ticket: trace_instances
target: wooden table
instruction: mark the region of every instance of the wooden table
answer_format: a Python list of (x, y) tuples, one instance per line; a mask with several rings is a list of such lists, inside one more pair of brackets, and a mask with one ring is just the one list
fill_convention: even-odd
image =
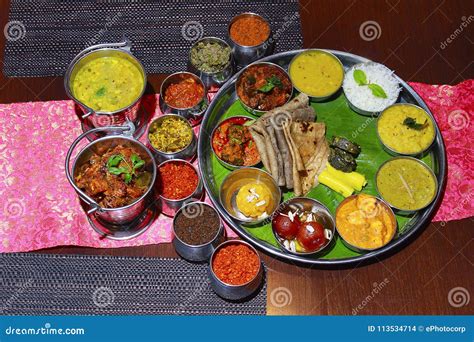
[[(384, 314), (468, 314), (473, 313), (473, 303), (457, 308), (449, 304), (448, 294), (454, 287), (463, 287), (474, 296), (473, 267), (473, 218), (445, 223), (436, 222), (429, 225), (404, 249), (393, 255), (368, 265), (343, 269), (317, 269), (298, 266), (276, 260), (262, 253), (263, 259), (269, 268), (268, 279), (268, 313), (274, 315), (317, 315)], [(473, 49), (474, 37), (472, 27), (468, 27), (442, 50), (441, 45), (461, 24), (463, 16), (469, 16), (474, 10), (473, 2), (460, 0), (412, 1), (388, 0), (359, 1), (355, 0), (303, 1), (300, 9), (305, 47), (327, 48), (351, 52), (386, 64), (405, 80), (437, 84), (454, 84), (473, 76)], [(6, 78), (2, 75), (0, 79), (0, 103), (67, 99), (61, 77), (30, 78)], [(62, 253), (157, 257), (176, 256), (171, 244), (163, 244), (129, 248), (105, 249), (66, 247), (46, 249), (44, 253)], [(150, 75), (149, 80), (154, 89), (158, 89), (165, 75)], [(375, 26), (375, 37), (359, 33), (364, 24)], [(7, 23), (7, 0), (2, 0), (1, 27)], [(2, 55), (5, 39), (2, 34), (0, 50)]]

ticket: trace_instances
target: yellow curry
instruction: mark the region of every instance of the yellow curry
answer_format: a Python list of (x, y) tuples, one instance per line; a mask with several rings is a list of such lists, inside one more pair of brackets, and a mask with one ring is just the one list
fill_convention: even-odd
[(310, 96), (319, 97), (329, 96), (336, 92), (342, 85), (344, 75), (344, 71), (338, 59), (330, 54), (320, 51), (309, 50), (298, 55), (292, 62), (289, 71), (290, 77), (295, 87), (300, 91)]
[(402, 154), (417, 154), (421, 153), (429, 147), (433, 141), (435, 136), (435, 129), (432, 120), (424, 110), (415, 106), (406, 104), (397, 104), (386, 109), (381, 115), (377, 124), (377, 128), (379, 136), (383, 144), (395, 152)]
[(373, 196), (364, 194), (360, 194), (349, 197), (341, 203), (336, 212), (336, 224), (338, 232), (344, 240), (353, 246), (364, 249), (374, 249), (379, 248), (385, 245), (393, 238), (396, 227), (396, 220), (390, 208), (382, 201)]
[(116, 56), (109, 56), (94, 59), (86, 63), (80, 67), (72, 81), (71, 87), (73, 94), (78, 100), (96, 111), (111, 112), (124, 108), (132, 104), (140, 95), (144, 87), (144, 81), (143, 76), (139, 69), (130, 61), (124, 58)]
[(434, 199), (437, 188), (437, 184), (433, 175), (427, 167), (412, 158), (403, 157), (390, 160), (383, 165), (378, 172), (376, 181), (378, 191), (383, 199), (393, 206), (399, 209), (411, 211), (418, 210), (428, 205)]

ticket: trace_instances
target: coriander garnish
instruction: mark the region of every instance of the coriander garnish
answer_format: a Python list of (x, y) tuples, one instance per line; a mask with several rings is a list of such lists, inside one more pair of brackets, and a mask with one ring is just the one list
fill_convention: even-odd
[[(117, 154), (110, 157), (107, 162), (107, 166), (108, 172), (114, 175), (123, 175), (123, 179), (127, 185), (131, 182), (132, 178), (135, 174), (135, 171), (144, 165), (145, 161), (140, 158), (137, 154), (131, 154), (130, 160), (132, 164), (130, 165), (122, 154)], [(122, 161), (124, 162), (126, 166), (119, 166)]]
[(266, 79), (266, 84), (258, 89), (260, 91), (265, 93), (269, 92), (275, 87), (282, 89), (283, 85), (281, 81), (276, 75), (272, 75), (272, 76)]
[(411, 117), (406, 117), (403, 122), (403, 124), (407, 126), (408, 128), (416, 130), (422, 130), (427, 127), (428, 127), (428, 120), (425, 119), (425, 121), (423, 124), (415, 122), (417, 120)]

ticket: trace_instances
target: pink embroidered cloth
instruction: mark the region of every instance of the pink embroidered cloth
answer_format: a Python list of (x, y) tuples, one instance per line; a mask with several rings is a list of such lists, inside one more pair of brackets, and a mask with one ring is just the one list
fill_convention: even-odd
[[(134, 239), (126, 241), (115, 241), (101, 238), (89, 225), (77, 195), (67, 181), (64, 172), (65, 154), (75, 138), (82, 133), (72, 100), (6, 104), (0, 104), (0, 252), (22, 252), (63, 245), (70, 245), (108, 248), (162, 243), (171, 241), (171, 219), (161, 215), (146, 232)], [(468, 80), (456, 86), (435, 86), (416, 83), (411, 84), (427, 103), (435, 116), (444, 138), (448, 154), (448, 183), (442, 204), (434, 220), (439, 221), (453, 220), (473, 216), (473, 205), (470, 194), (473, 187), (472, 170), (474, 165), (471, 153), (473, 130), (470, 121), (474, 108), (474, 80)], [(148, 96), (145, 101), (154, 106), (154, 116), (161, 115), (160, 110), (156, 108), (157, 96)], [(233, 232), (228, 229), (228, 235), (235, 236)]]

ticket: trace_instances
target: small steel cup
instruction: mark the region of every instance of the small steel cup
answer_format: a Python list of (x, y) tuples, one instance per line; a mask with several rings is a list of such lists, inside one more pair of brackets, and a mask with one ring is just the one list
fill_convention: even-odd
[(184, 205), (188, 203), (201, 200), (204, 194), (203, 189), (203, 185), (202, 180), (196, 167), (189, 162), (185, 160), (179, 159), (172, 159), (162, 162), (158, 167), (158, 174), (161, 167), (167, 163), (172, 162), (179, 162), (184, 163), (192, 167), (195, 171), (198, 177), (198, 183), (196, 188), (194, 192), (188, 196), (184, 198), (180, 199), (170, 199), (165, 197), (160, 194), (158, 196), (160, 207), (162, 213), (168, 216), (173, 217), (178, 210)]
[[(162, 83), (160, 90), (160, 96), (159, 103), (161, 111), (166, 114), (173, 113), (177, 114), (185, 118), (189, 121), (192, 126), (194, 126), (200, 123), (208, 106), (207, 89), (201, 78), (192, 73), (188, 72), (178, 72), (168, 76)], [(204, 90), (203, 96), (194, 106), (186, 108), (180, 108), (172, 106), (166, 102), (165, 97), (166, 91), (171, 84), (177, 83), (189, 77), (193, 78), (197, 83), (202, 85)]]
[[(147, 145), (152, 152), (155, 158), (158, 162), (162, 162), (167, 160), (176, 159), (180, 159), (184, 160), (189, 161), (193, 160), (196, 155), (197, 147), (197, 140), (196, 136), (193, 131), (190, 123), (181, 116), (176, 114), (166, 114), (155, 119), (150, 125), (148, 129), (147, 136)], [(185, 121), (192, 133), (192, 140), (187, 146), (180, 150), (175, 152), (167, 152), (161, 151), (154, 147), (149, 138), (150, 133), (154, 132), (156, 126), (168, 117), (175, 117), (181, 120)]]
[[(261, 16), (255, 13), (250, 12), (246, 12), (238, 15), (234, 17), (231, 21), (228, 26), (228, 33), (230, 45), (232, 49), (232, 53), (234, 58), (236, 62), (239, 66), (245, 66), (255, 61), (264, 57), (270, 53), (273, 47), (273, 41), (271, 38), (272, 34), (269, 22)], [(263, 22), (267, 24), (270, 29), (268, 37), (261, 43), (253, 46), (249, 46), (241, 45), (233, 40), (230, 33), (232, 25), (238, 20), (247, 17), (254, 17), (259, 19)]]
[(208, 90), (212, 88), (219, 88), (231, 78), (234, 72), (234, 63), (233, 58), (231, 53), (228, 63), (220, 70), (215, 72), (206, 72), (199, 69), (192, 63), (191, 58), (191, 51), (201, 42), (210, 42), (217, 43), (223, 46), (231, 48), (228, 43), (221, 39), (216, 37), (204, 37), (193, 44), (190, 50), (188, 62), (188, 70), (193, 73), (199, 76)]
[[(260, 287), (263, 281), (264, 274), (262, 262), (255, 248), (248, 243), (240, 240), (229, 240), (219, 245), (213, 253), (210, 260), (209, 270), (210, 284), (214, 291), (222, 298), (236, 301), (246, 299), (256, 292)], [(255, 252), (259, 261), (259, 269), (255, 277), (245, 284), (239, 285), (233, 285), (225, 283), (217, 277), (213, 269), (213, 263), (215, 256), (219, 250), (231, 244), (242, 244), (247, 246)]]
[[(173, 243), (175, 249), (180, 256), (189, 261), (196, 262), (208, 261), (209, 259), (216, 248), (223, 240), (224, 236), (224, 227), (217, 211), (207, 203), (201, 202), (193, 202), (185, 205), (177, 212), (173, 220), (173, 234), (174, 232)], [(181, 214), (193, 218), (197, 217), (203, 211), (198, 206), (206, 206), (212, 209), (216, 214), (219, 219), (219, 227), (217, 232), (213, 239), (206, 243), (201, 245), (191, 245), (185, 242), (176, 234), (175, 227), (176, 218)]]

